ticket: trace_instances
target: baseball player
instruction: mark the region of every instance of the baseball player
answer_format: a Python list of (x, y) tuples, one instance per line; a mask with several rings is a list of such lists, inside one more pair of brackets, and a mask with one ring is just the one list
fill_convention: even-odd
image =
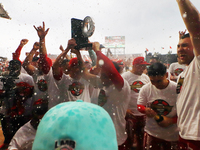
[(131, 99), (129, 104), (127, 113), (126, 118), (127, 122), (127, 126), (128, 140), (131, 144), (130, 144), (132, 147), (134, 140), (134, 135), (136, 135), (137, 147), (138, 149), (142, 150), (143, 148), (143, 138), (144, 132), (145, 120), (146, 116), (142, 113), (139, 112), (137, 108), (137, 100), (140, 90), (142, 87), (144, 85), (150, 82), (150, 81), (149, 77), (145, 74), (142, 72), (146, 69), (146, 65), (151, 65), (144, 61), (144, 57), (137, 57), (133, 60), (132, 65), (132, 70), (127, 72), (124, 72), (122, 75), (123, 78), (126, 79), (129, 84), (129, 86), (131, 90)]
[[(167, 79), (168, 74), (166, 72), (166, 66), (161, 63), (153, 63), (148, 69), (148, 75), (149, 77), (151, 82), (143, 86), (140, 91), (137, 103), (138, 105), (138, 110), (142, 113), (146, 114), (147, 118), (146, 119), (145, 132), (144, 141), (144, 145), (145, 149), (150, 150), (168, 150), (170, 149), (175, 150), (177, 149), (178, 141), (178, 130), (176, 122), (177, 117), (176, 112), (176, 100), (177, 96), (176, 91), (176, 83)], [(168, 121), (164, 121), (163, 123), (164, 118)]]
[(199, 24), (200, 17), (199, 12), (192, 3), (188, 0), (177, 0), (181, 15), (185, 24), (189, 34), (185, 34), (179, 41), (177, 48), (177, 53), (181, 63), (187, 65), (186, 69), (181, 73), (178, 82), (177, 91), (178, 95), (177, 102), (177, 111), (178, 119), (177, 123), (180, 131), (179, 132), (180, 138), (179, 140), (182, 145), (181, 149), (189, 149), (198, 150), (200, 147), (200, 131), (199, 129), (200, 125), (200, 121), (199, 123), (200, 117), (199, 113), (200, 111), (200, 107), (199, 103), (200, 101), (200, 97), (199, 93), (200, 89), (199, 83), (200, 77), (199, 69), (200, 65), (200, 23)]

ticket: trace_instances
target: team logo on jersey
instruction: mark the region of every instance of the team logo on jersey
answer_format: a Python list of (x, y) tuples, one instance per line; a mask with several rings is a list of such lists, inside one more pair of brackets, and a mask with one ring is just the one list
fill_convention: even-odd
[(101, 89), (98, 97), (98, 104), (99, 106), (103, 106), (107, 101), (107, 97), (105, 91)]
[(73, 82), (70, 86), (69, 84), (69, 89), (67, 90), (71, 91), (72, 95), (77, 96), (78, 96), (83, 93), (84, 87), (84, 85), (79, 82)]
[(158, 99), (154, 101), (151, 103), (151, 108), (157, 113), (161, 115), (165, 115), (164, 116), (168, 115), (171, 111), (173, 107), (174, 106), (171, 106), (165, 101), (161, 99)]
[(177, 77), (183, 70), (182, 68), (177, 68), (174, 72)]
[(66, 139), (68, 140), (63, 140), (55, 141), (55, 150), (74, 150), (76, 145), (75, 141), (71, 140)]
[(37, 86), (38, 84), (38, 89), (43, 92), (45, 92), (46, 91), (48, 87), (47, 88), (47, 84), (46, 80), (42, 79), (40, 79), (39, 81), (38, 79)]
[(137, 93), (139, 93), (140, 89), (144, 84), (140, 81), (136, 81), (131, 84), (133, 85), (130, 85), (131, 89), (132, 90), (136, 92)]
[(177, 84), (176, 93), (179, 94), (181, 90), (184, 80), (184, 76), (183, 78), (180, 77)]

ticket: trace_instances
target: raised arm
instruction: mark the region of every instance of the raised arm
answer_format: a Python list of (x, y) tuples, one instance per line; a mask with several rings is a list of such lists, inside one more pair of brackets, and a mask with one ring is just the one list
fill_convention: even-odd
[(68, 42), (68, 44), (67, 48), (63, 51), (62, 52), (56, 59), (52, 67), (53, 71), (53, 75), (56, 80), (60, 80), (62, 78), (63, 72), (62, 68), (60, 67), (63, 61), (63, 60), (68, 52), (70, 52), (68, 51), (76, 46), (76, 41), (74, 39), (70, 39)]
[[(59, 48), (63, 53), (64, 49), (62, 45), (61, 44)], [(70, 57), (67, 53), (65, 57), (66, 57), (67, 60), (68, 58), (70, 61)]]
[(124, 85), (124, 81), (120, 74), (116, 69), (114, 65), (110, 59), (103, 54), (100, 50), (100, 44), (98, 42), (94, 42), (93, 45), (93, 50), (96, 52), (97, 58), (98, 63), (99, 61), (99, 65), (101, 61), (102, 63), (102, 70), (100, 70), (106, 74), (106, 75), (112, 82), (119, 91), (121, 90)]
[(37, 51), (39, 48), (39, 42), (35, 42), (32, 49), (25, 59), (22, 65), (23, 67), (29, 75), (33, 75), (36, 69), (35, 66), (32, 65), (32, 61), (33, 57), (37, 52)]
[(40, 48), (39, 47), (40, 57), (40, 62), (42, 65), (42, 69), (43, 73), (47, 74), (49, 71), (51, 67), (51, 61), (47, 56), (47, 52), (45, 42), (45, 37), (47, 34), (49, 30), (49, 27), (46, 31), (45, 28), (45, 24), (43, 21), (43, 26), (40, 26), (36, 28), (34, 25), (34, 27), (36, 30), (38, 34), (39, 38)]
[(20, 58), (21, 51), (24, 45), (26, 45), (28, 43), (28, 39), (22, 39), (20, 42), (20, 44), (14, 53), (12, 53), (13, 55), (13, 60), (19, 60), (20, 62), (19, 56)]
[(191, 39), (194, 47), (194, 52), (196, 56), (200, 55), (200, 15), (198, 11), (190, 1), (191, 0), (177, 0), (177, 1), (180, 11), (182, 17), (187, 29), (190, 34)]

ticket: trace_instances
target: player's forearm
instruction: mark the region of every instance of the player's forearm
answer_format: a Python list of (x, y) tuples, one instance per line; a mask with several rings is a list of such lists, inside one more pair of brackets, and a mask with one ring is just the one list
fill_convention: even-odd
[(163, 127), (167, 127), (177, 123), (177, 116), (171, 118), (166, 116), (160, 115), (156, 115), (154, 118), (158, 124), (159, 126)]
[(36, 51), (33, 49), (32, 49), (25, 59), (23, 63), (23, 67), (26, 68), (27, 66), (27, 65), (31, 64), (34, 54), (35, 56)]
[(15, 52), (13, 54), (13, 60), (19, 60), (19, 59), (21, 52), (23, 46), (19, 45)]
[(70, 49), (71, 48), (68, 48), (64, 51), (58, 56), (53, 64), (52, 68), (53, 72), (53, 75), (56, 80), (60, 80), (62, 78), (63, 72), (60, 66), (63, 61), (63, 60)]
[(180, 10), (181, 15), (186, 26), (190, 34), (194, 34), (196, 30), (200, 27), (199, 20), (200, 22), (199, 13), (198, 11), (190, 1), (191, 0), (177, 0), (178, 5)]
[(40, 49), (39, 47), (40, 54), (45, 55), (47, 55), (47, 52), (45, 42), (45, 38), (40, 38)]
[(62, 62), (66, 55), (69, 51), (71, 49), (68, 48), (64, 51), (58, 56), (53, 64), (53, 66), (54, 68), (59, 67), (61, 67), (59, 66), (63, 63)]

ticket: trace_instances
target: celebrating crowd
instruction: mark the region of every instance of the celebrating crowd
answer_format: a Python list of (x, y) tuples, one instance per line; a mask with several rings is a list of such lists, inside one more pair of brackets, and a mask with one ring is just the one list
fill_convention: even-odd
[[(50, 30), (45, 28), (45, 23), (38, 27), (34, 26), (40, 41), (34, 43), (33, 47), (26, 57), (24, 61), (19, 60), (22, 49), (27, 43), (29, 39), (22, 39), (19, 46), (13, 54), (13, 58), (9, 63), (8, 69), (2, 73), (0, 84), (0, 95), (1, 105), (0, 114), (3, 133), (5, 139), (0, 149), (19, 150), (45, 150), (49, 149), (86, 150), (131, 150), (135, 149), (140, 150), (200, 150), (200, 98), (199, 94), (200, 88), (198, 84), (200, 79), (200, 14), (194, 6), (189, 0), (177, 0), (181, 15), (189, 33), (183, 32), (179, 32), (179, 40), (177, 46), (177, 62), (170, 65), (169, 69), (162, 63), (157, 60), (146, 62), (143, 57), (137, 57), (132, 61), (131, 70), (127, 71), (123, 71), (123, 67), (120, 61), (113, 61), (101, 52), (102, 45), (97, 42), (91, 42), (92, 47), (87, 47), (91, 60), (91, 64), (83, 60), (80, 50), (76, 49), (77, 44), (75, 39), (68, 40), (68, 44), (66, 50), (61, 46), (61, 53), (54, 62), (47, 56), (47, 49), (45, 43), (45, 38)], [(67, 53), (72, 52), (76, 57), (71, 58)]]

